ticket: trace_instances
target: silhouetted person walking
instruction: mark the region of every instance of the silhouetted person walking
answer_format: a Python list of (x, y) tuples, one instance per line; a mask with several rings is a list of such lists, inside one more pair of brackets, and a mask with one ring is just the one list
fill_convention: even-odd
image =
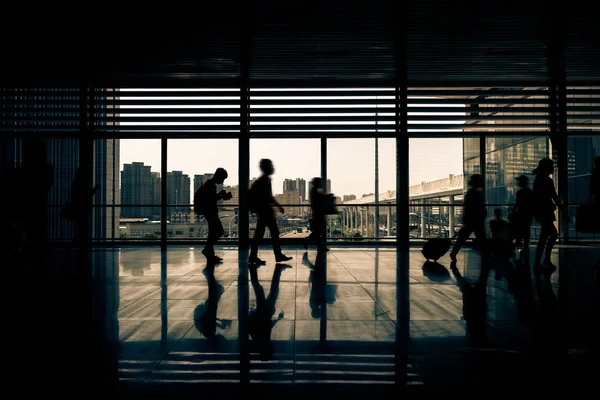
[(90, 167), (82, 166), (76, 170), (70, 193), (71, 197), (71, 205), (72, 209), (70, 218), (74, 224), (75, 234), (73, 242), (74, 246), (80, 248), (85, 244), (87, 237), (87, 220), (92, 205), (91, 200), (99, 188), (99, 185), (95, 185), (90, 191), (88, 181), (91, 176)]
[(472, 187), (466, 193), (464, 202), (463, 221), (463, 225), (458, 233), (457, 240), (450, 255), (451, 259), (455, 260), (460, 249), (473, 232), (477, 241), (485, 254), (485, 242), (486, 236), (485, 225), (486, 213), (483, 190), (484, 184), (483, 177), (478, 174), (474, 174), (467, 184)]
[(519, 189), (516, 194), (516, 200), (511, 215), (511, 232), (516, 241), (516, 246), (519, 247), (523, 244), (524, 250), (528, 251), (530, 240), (530, 232), (531, 226), (534, 216), (534, 210), (533, 191), (528, 187), (529, 183), (529, 180), (527, 176), (522, 175), (517, 178)]
[(312, 213), (310, 221), (311, 233), (305, 240), (304, 246), (306, 250), (311, 242), (312, 241), (316, 241), (319, 250), (326, 250), (325, 246), (326, 234), (326, 227), (325, 210), (326, 206), (325, 201), (325, 194), (323, 188), (323, 179), (319, 177), (314, 177), (311, 182), (311, 188), (309, 193), (309, 197), (311, 205), (311, 213)]
[[(557, 207), (562, 207), (560, 200), (556, 192), (553, 180), (549, 177), (554, 171), (554, 161), (548, 158), (540, 160), (538, 166), (533, 172), (536, 176), (533, 184), (534, 210), (535, 219), (540, 223), (541, 227), (540, 235), (536, 250), (534, 265), (535, 269), (545, 268), (553, 272), (557, 267), (551, 263), (551, 253), (555, 243), (558, 238), (558, 233), (554, 223), (556, 221), (555, 214)], [(543, 263), (541, 261), (543, 251), (545, 246), (545, 255)]]
[(278, 207), (281, 213), (284, 214), (284, 209), (275, 199), (272, 194), (271, 180), (270, 176), (274, 174), (274, 167), (271, 159), (261, 159), (260, 164), (260, 168), (263, 174), (251, 185), (249, 196), (250, 205), (249, 210), (257, 214), (257, 220), (254, 238), (253, 237), (249, 262), (252, 264), (264, 264), (265, 262), (258, 258), (258, 246), (264, 235), (266, 228), (269, 228), (271, 235), (276, 262), (281, 262), (293, 259), (287, 256), (282, 253), (279, 238), (279, 232), (273, 206)]
[(217, 202), (222, 199), (227, 200), (232, 198), (231, 193), (222, 190), (217, 194), (217, 185), (221, 185), (228, 176), (227, 170), (218, 167), (212, 178), (207, 180), (197, 191), (194, 195), (194, 211), (204, 216), (208, 224), (208, 235), (207, 242), (202, 252), (207, 259), (207, 263), (214, 263), (222, 261), (222, 258), (215, 255), (214, 248), (215, 245), (225, 232), (219, 217)]

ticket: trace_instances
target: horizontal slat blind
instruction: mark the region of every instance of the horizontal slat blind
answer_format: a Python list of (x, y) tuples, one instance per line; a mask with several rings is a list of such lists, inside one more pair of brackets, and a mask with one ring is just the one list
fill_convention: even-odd
[(409, 132), (537, 132), (544, 132), (549, 131), (550, 124), (548, 110), (548, 92), (546, 87), (522, 88), (507, 88), (458, 87), (454, 88), (408, 88), (408, 122)]
[(26, 133), (30, 132), (53, 133), (61, 133), (78, 132), (80, 123), (80, 89), (76, 88), (0, 88), (0, 131), (10, 133)]
[(250, 89), (250, 133), (270, 132), (293, 133), (302, 133), (365, 132), (393, 132), (394, 116), (394, 92), (392, 88), (367, 89), (335, 88), (322, 89), (315, 88), (311, 89)]
[(239, 132), (240, 128), (240, 98), (239, 89), (220, 88), (210, 89), (99, 89), (94, 92), (94, 113), (95, 131), (100, 133), (121, 132), (195, 132), (216, 133)]
[(593, 132), (596, 134), (600, 134), (600, 86), (590, 87), (571, 86), (567, 88), (567, 129), (572, 132), (581, 133)]
[(360, 82), (375, 86), (385, 85), (394, 79), (394, 26), (393, 1), (376, 2), (345, 0), (324, 0), (294, 3), (271, 0), (256, 1), (256, 12), (253, 16), (253, 24), (250, 78), (254, 86), (266, 82), (265, 87), (287, 87), (292, 86), (313, 87), (324, 81), (330, 86), (345, 86)]

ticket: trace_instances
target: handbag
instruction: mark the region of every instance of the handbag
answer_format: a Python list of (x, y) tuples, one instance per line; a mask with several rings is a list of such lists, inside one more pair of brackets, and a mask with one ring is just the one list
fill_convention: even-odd
[(589, 203), (580, 205), (578, 209), (576, 221), (576, 231), (583, 233), (600, 233), (600, 205)]
[(338, 213), (335, 202), (335, 198), (333, 195), (329, 194), (330, 195), (325, 195), (325, 215), (337, 215)]

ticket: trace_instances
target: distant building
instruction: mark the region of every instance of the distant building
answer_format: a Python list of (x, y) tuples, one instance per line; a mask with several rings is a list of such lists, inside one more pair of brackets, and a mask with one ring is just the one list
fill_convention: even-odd
[(214, 175), (213, 173), (208, 173), (204, 174), (198, 174), (194, 175), (194, 179), (193, 192), (195, 193), (207, 180), (211, 179)]
[(329, 193), (333, 192), (331, 190), (331, 180), (329, 179), (327, 179), (325, 189), (325, 193)]
[(288, 191), (284, 193), (276, 195), (275, 198), (278, 203), (282, 205), (285, 210), (285, 214), (290, 215), (303, 215), (305, 207), (301, 206), (285, 206), (288, 204), (302, 204), (304, 203), (300, 196), (299, 191)]
[(232, 205), (238, 205), (239, 203), (239, 187), (240, 186), (237, 185), (233, 186), (225, 186), (223, 189), (228, 192), (231, 192), (232, 196), (233, 197), (229, 200), (224, 201), (221, 203), (225, 206)]
[(152, 172), (153, 186), (153, 203), (156, 207), (153, 207), (152, 215), (153, 219), (160, 219), (160, 215), (161, 211), (160, 212), (161, 196), (161, 180), (159, 172)]
[[(155, 182), (156, 176), (151, 173), (151, 166), (147, 166), (142, 162), (134, 162), (130, 164), (125, 164), (121, 173), (121, 191), (120, 195), (121, 199), (120, 203), (123, 205), (137, 205), (129, 207), (121, 207), (121, 217), (126, 218), (150, 218), (155, 212), (154, 208), (149, 205), (155, 204)], [(158, 187), (158, 199), (160, 199), (160, 177), (158, 177), (159, 182)]]
[(307, 200), (306, 191), (306, 181), (300, 177), (295, 179), (285, 179), (283, 182), (283, 193), (290, 191), (298, 191), (302, 200)]
[(344, 195), (343, 198), (343, 202), (347, 202), (349, 201), (356, 200), (356, 196), (354, 195)]
[(183, 171), (173, 171), (167, 173), (167, 203), (168, 207), (167, 214), (169, 217), (176, 212), (181, 213), (190, 212), (191, 196), (190, 191), (191, 181), (188, 175), (181, 172)]

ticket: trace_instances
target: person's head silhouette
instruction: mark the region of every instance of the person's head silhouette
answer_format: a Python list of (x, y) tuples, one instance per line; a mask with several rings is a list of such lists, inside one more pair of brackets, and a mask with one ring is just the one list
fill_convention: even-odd
[(502, 216), (502, 210), (501, 208), (498, 208), (494, 209), (494, 216), (498, 219), (500, 219)]
[(475, 175), (472, 175), (470, 181), (469, 179), (468, 185), (474, 188), (483, 188), (484, 184), (484, 181), (482, 175), (478, 174), (474, 174)]
[(323, 179), (319, 177), (314, 177), (311, 181), (312, 188), (313, 187), (318, 189), (322, 189), (323, 187)]
[(554, 171), (554, 161), (549, 158), (545, 158), (541, 160), (540, 160), (536, 169), (534, 169), (533, 173), (537, 175), (549, 175), (553, 173)]
[(222, 184), (223, 183), (226, 178), (227, 180), (228, 175), (227, 171), (223, 168), (217, 168), (217, 170), (216, 170), (213, 178), (216, 183), (218, 184)]
[(529, 178), (527, 176), (523, 175), (521, 175), (516, 178), (518, 182), (518, 186), (522, 188), (524, 188), (528, 187), (529, 182)]
[(596, 169), (600, 170), (600, 156), (599, 156), (597, 157), (596, 157), (594, 161), (595, 167)]
[(269, 159), (261, 159), (259, 164), (260, 168), (263, 173), (264, 174), (268, 176), (272, 175), (275, 171), (272, 161)]

